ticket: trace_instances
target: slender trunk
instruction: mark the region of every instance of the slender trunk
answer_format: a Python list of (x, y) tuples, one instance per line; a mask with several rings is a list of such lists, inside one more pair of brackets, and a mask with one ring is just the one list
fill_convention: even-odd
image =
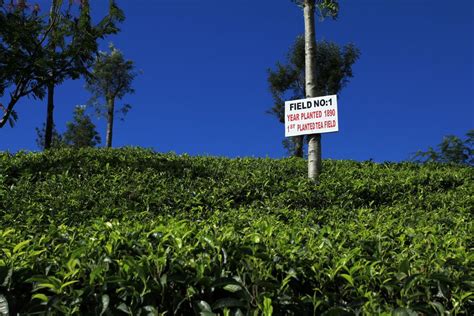
[(107, 121), (106, 142), (106, 147), (112, 147), (113, 126), (114, 116), (114, 98), (112, 97), (108, 97), (107, 100)]
[[(55, 86), (53, 70), (51, 68), (50, 73), (50, 79), (47, 85), (47, 108), (45, 129), (44, 140), (44, 150), (51, 148), (52, 144), (53, 132), (54, 118), (53, 120), (54, 104), (54, 90)], [(49, 40), (48, 47), (49, 53), (51, 54), (51, 58), (53, 58), (55, 49), (54, 36), (55, 30), (53, 25), (55, 24), (57, 6), (58, 6), (57, 0), (52, 0), (51, 9), (50, 7), (49, 25), (52, 27)], [(54, 60), (53, 62), (50, 64), (54, 64)]]
[(293, 156), (303, 158), (303, 142), (304, 136), (300, 135), (301, 136), (295, 136), (293, 137), (294, 145), (294, 151)]
[(48, 92), (47, 105), (47, 110), (46, 119), (45, 130), (44, 149), (48, 149), (51, 148), (52, 144), (53, 133), (54, 121), (53, 115), (54, 109), (54, 84), (52, 81), (48, 84), (47, 88)]
[[(305, 83), (306, 97), (317, 97), (316, 76), (316, 50), (315, 27), (315, 0), (305, 0), (304, 5), (305, 38)], [(312, 134), (308, 136), (308, 177), (312, 180), (317, 181), (321, 173), (322, 169), (321, 146), (321, 134)]]

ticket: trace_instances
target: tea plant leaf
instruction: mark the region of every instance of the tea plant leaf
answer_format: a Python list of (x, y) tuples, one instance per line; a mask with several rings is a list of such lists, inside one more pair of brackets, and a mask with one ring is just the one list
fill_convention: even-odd
[(8, 316), (9, 314), (9, 309), (8, 302), (6, 298), (3, 294), (0, 294), (0, 315), (3, 316)]
[(406, 274), (407, 275), (409, 274), (410, 264), (408, 260), (406, 259), (404, 260), (400, 263), (399, 271), (400, 271)]
[(133, 314), (128, 306), (124, 303), (120, 303), (116, 308), (118, 310), (123, 312), (128, 315), (133, 315)]
[(346, 280), (353, 286), (354, 286), (354, 281), (352, 277), (350, 275), (346, 274), (340, 274), (340, 276)]
[(430, 302), (429, 305), (430, 305), (436, 310), (438, 315), (445, 315), (445, 309), (444, 307), (441, 303), (437, 302)]
[(45, 294), (39, 293), (35, 293), (37, 294), (32, 295), (32, 299), (38, 299), (44, 302), (48, 302), (49, 299), (48, 298)]
[(101, 308), (100, 316), (101, 316), (107, 311), (110, 301), (109, 295), (105, 294), (101, 296), (102, 310)]
[(237, 307), (246, 307), (246, 304), (242, 301), (238, 299), (232, 298), (222, 298), (224, 299), (220, 299), (213, 303), (212, 308), (213, 309), (219, 309)]
[(62, 284), (60, 288), (60, 291), (67, 287), (71, 285), (80, 282), (77, 280), (71, 280), (73, 281), (69, 281)]
[(271, 316), (273, 315), (273, 311), (272, 300), (270, 298), (266, 297), (264, 297), (263, 306), (263, 315), (266, 316)]
[(327, 311), (322, 314), (322, 315), (327, 316), (351, 316), (355, 313), (352, 313), (349, 309), (341, 307), (334, 307), (332, 308), (331, 308)]
[(211, 307), (206, 301), (200, 300), (195, 303), (199, 311), (199, 312), (203, 313), (204, 312), (208, 313), (212, 313), (212, 309)]
[(154, 306), (149, 305), (144, 307), (143, 306), (143, 310), (148, 313), (145, 314), (148, 316), (158, 316), (159, 314), (157, 310)]
[(244, 316), (244, 314), (240, 308), (237, 308), (234, 313), (234, 316)]
[(417, 316), (417, 313), (412, 310), (408, 308), (400, 307), (399, 307), (392, 311), (392, 316)]
[(27, 240), (23, 241), (19, 243), (13, 248), (13, 252), (14, 254), (17, 253), (27, 246), (31, 241), (32, 240)]
[(234, 293), (239, 291), (242, 290), (242, 287), (238, 285), (234, 284), (228, 284), (223, 287), (223, 289), (229, 292)]
[(11, 280), (13, 273), (13, 268), (2, 267), (2, 272), (6, 270), (7, 270), (7, 272), (3, 280), (3, 284), (2, 282), (1, 286), (6, 287), (8, 287), (11, 281)]

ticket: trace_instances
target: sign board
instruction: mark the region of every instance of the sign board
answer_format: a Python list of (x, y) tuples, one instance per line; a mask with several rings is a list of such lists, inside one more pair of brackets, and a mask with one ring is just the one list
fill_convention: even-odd
[(337, 95), (326, 96), (288, 101), (285, 102), (285, 135), (286, 137), (310, 134), (315, 134), (332, 132), (336, 132), (339, 130), (338, 119)]

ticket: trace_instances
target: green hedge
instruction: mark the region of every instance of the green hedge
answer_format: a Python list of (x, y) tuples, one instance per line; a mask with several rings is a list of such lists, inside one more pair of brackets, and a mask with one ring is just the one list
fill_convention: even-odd
[(272, 159), (196, 157), (161, 154), (143, 148), (75, 150), (66, 149), (44, 153), (0, 154), (0, 310), (16, 314), (167, 315), (255, 315), (349, 315), (372, 314), (417, 315), (474, 314), (474, 257), (473, 248), (474, 168), (455, 165), (337, 161), (325, 161), (321, 184), (315, 185), (306, 179), (306, 162), (300, 159)]

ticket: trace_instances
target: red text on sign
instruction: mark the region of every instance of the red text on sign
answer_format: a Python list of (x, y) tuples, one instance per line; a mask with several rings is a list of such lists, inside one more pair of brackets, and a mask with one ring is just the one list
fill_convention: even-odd
[(334, 120), (329, 120), (331, 121), (317, 122), (313, 122), (302, 124), (296, 124), (296, 128), (298, 132), (307, 131), (311, 131), (326, 128), (332, 128), (336, 127), (336, 121)]
[(289, 114), (288, 116), (287, 114), (288, 121), (296, 121), (300, 119), (299, 116), (300, 118), (299, 114)]

